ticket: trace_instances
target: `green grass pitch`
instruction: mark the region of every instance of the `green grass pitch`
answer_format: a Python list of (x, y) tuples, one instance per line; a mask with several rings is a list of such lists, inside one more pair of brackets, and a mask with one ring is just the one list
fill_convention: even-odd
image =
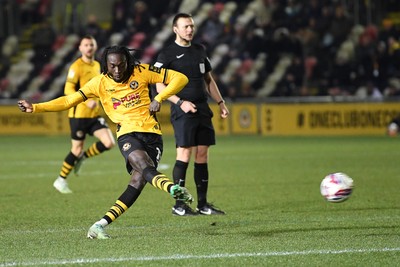
[[(220, 136), (210, 151), (210, 174), (209, 201), (228, 212), (225, 216), (174, 217), (171, 213), (173, 199), (167, 194), (147, 185), (137, 203), (106, 229), (113, 239), (107, 240), (86, 240), (87, 229), (106, 212), (125, 189), (129, 178), (118, 148), (86, 161), (79, 176), (70, 175), (69, 184), (74, 194), (62, 195), (53, 189), (52, 184), (58, 174), (61, 163), (70, 147), (69, 136), (46, 137), (42, 136), (0, 136), (0, 266), (68, 266), (72, 265), (91, 266), (400, 266), (400, 139), (385, 137), (292, 137)], [(319, 185), (325, 175), (338, 171), (346, 173), (354, 179), (355, 189), (350, 199), (342, 203), (328, 203), (320, 196)], [(172, 137), (165, 136), (164, 141), (164, 153), (161, 163), (162, 171), (170, 176), (175, 159), (175, 149)], [(193, 180), (193, 162), (190, 163), (186, 187), (195, 195)]]

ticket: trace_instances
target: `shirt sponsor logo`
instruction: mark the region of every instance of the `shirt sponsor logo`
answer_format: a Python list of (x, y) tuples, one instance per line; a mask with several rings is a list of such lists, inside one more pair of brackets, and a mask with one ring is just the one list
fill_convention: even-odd
[(133, 107), (136, 105), (141, 103), (140, 94), (136, 93), (130, 95), (128, 95), (120, 99), (114, 98), (112, 98), (113, 106), (114, 109), (116, 109), (121, 105), (122, 105), (127, 108)]
[(183, 57), (185, 55), (183, 54), (179, 55), (176, 55), (177, 60), (178, 59)]

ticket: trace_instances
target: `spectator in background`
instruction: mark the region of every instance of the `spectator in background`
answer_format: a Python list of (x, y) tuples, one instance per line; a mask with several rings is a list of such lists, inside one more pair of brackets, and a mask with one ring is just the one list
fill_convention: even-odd
[(374, 80), (378, 75), (376, 56), (377, 56), (376, 52), (377, 42), (376, 44), (377, 36), (376, 29), (372, 26), (367, 26), (359, 38), (358, 46), (356, 46), (356, 59), (358, 70), (358, 75), (361, 80)]
[(388, 83), (387, 87), (385, 88), (383, 93), (385, 97), (399, 97), (400, 95), (400, 79), (396, 78), (391, 78)]
[(247, 32), (247, 36), (244, 49), (244, 54), (252, 59), (255, 59), (258, 55), (260, 53), (264, 51), (265, 47), (265, 39), (264, 32), (262, 28), (255, 28)]
[(111, 32), (121, 32), (125, 30), (128, 16), (128, 11), (127, 7), (128, 5), (128, 1), (126, 0), (115, 0), (113, 5), (112, 8), (112, 19)]
[(93, 14), (90, 14), (87, 19), (87, 21), (82, 30), (82, 35), (90, 35), (94, 37), (100, 47), (104, 46), (106, 43), (106, 34), (105, 30), (101, 27), (99, 23), (98, 24), (97, 16)]
[(230, 47), (228, 54), (229, 54), (230, 58), (239, 58), (242, 56), (242, 52), (246, 47), (247, 43), (242, 40), (246, 40), (246, 31), (245, 26), (241, 23), (237, 23), (231, 27), (231, 31), (230, 32), (226, 37), (226, 43), (228, 43)]
[(35, 53), (33, 60), (35, 65), (42, 64), (48, 62), (53, 54), (52, 47), (56, 39), (56, 33), (52, 26), (48, 20), (44, 20), (44, 21), (40, 23), (37, 29), (33, 31), (31, 39)]
[(390, 70), (389, 70), (392, 75), (395, 76), (399, 77), (400, 75), (400, 43), (398, 39), (397, 39), (393, 36), (392, 36), (388, 38), (388, 54), (390, 58), (390, 67), (389, 65)]
[(344, 54), (341, 54), (336, 56), (335, 60), (329, 74), (329, 85), (328, 94), (332, 96), (345, 95), (349, 95), (353, 94), (355, 89), (354, 86), (354, 74), (355, 72), (348, 56)]
[(383, 99), (383, 95), (381, 91), (379, 89), (373, 82), (374, 81), (367, 81), (366, 83), (358, 88), (355, 94), (355, 96), (359, 97), (363, 99), (368, 99), (366, 98), (373, 100), (381, 100)]
[(158, 23), (163, 23), (165, 19), (166, 19), (170, 16), (178, 11), (180, 6), (182, 2), (182, 0), (171, 0), (167, 1), (163, 0), (146, 0), (147, 5), (148, 3), (148, 8), (151, 13), (152, 17), (157, 18)]
[(217, 3), (219, 4), (215, 4), (213, 9), (212, 9), (208, 12), (208, 16), (202, 26), (200, 27), (198, 35), (200, 36), (200, 38), (199, 42), (207, 46), (207, 49), (212, 50), (220, 37), (223, 35), (224, 31), (224, 24), (220, 21), (219, 17), (221, 9), (223, 9), (223, 4), (221, 3)]
[(382, 41), (386, 43), (387, 46), (389, 38), (393, 37), (393, 38), (397, 39), (400, 37), (400, 33), (396, 28), (394, 24), (392, 19), (391, 19), (385, 18), (387, 19), (383, 19), (382, 24), (382, 28), (380, 29), (378, 37), (380, 41)]
[(254, 2), (255, 22), (256, 26), (260, 28), (262, 28), (267, 27), (270, 23), (274, 12), (277, 6), (278, 5), (274, 2), (276, 1), (266, 0), (258, 0)]
[(330, 23), (330, 28), (327, 30), (332, 34), (333, 42), (333, 46), (337, 48), (338, 47), (342, 44), (342, 42), (346, 39), (352, 28), (353, 24), (350, 17), (348, 15), (344, 6), (340, 4), (338, 4), (335, 8), (334, 14), (332, 19)]
[(280, 96), (296, 96), (300, 95), (301, 88), (303, 87), (305, 72), (304, 63), (301, 57), (296, 56), (292, 58), (292, 62), (291, 64), (286, 71), (286, 72), (280, 86)]
[(146, 2), (142, 1), (135, 1), (135, 2), (132, 7), (132, 11), (130, 13), (129, 11), (128, 22), (128, 26), (129, 32), (130, 34), (134, 34), (138, 32), (142, 32), (147, 34), (153, 32), (153, 18), (151, 14), (148, 9)]

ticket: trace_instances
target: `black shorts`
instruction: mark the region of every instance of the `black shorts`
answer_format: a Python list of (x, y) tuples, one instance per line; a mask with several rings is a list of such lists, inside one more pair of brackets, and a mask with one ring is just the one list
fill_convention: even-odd
[(96, 117), (98, 118), (69, 118), (71, 134), (71, 138), (75, 140), (85, 140), (86, 135), (88, 134), (92, 136), (95, 131), (104, 128), (109, 128), (104, 118), (100, 117)]
[(157, 167), (162, 155), (163, 151), (163, 143), (162, 136), (154, 133), (143, 133), (136, 132), (123, 135), (118, 138), (118, 144), (121, 152), (126, 162), (126, 167), (129, 174), (133, 173), (132, 172), (132, 168), (129, 162), (128, 157), (130, 153), (136, 150), (141, 150), (146, 151), (154, 163), (155, 167)]
[(211, 145), (215, 145), (216, 141), (215, 136), (215, 131), (212, 122), (212, 118), (207, 116), (185, 116), (185, 115), (171, 121), (174, 129), (175, 141), (177, 147), (189, 147), (201, 145), (209, 146)]

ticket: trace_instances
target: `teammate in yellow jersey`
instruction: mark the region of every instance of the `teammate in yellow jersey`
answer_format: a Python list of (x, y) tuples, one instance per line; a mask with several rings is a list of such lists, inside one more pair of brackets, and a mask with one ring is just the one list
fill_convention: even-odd
[[(155, 187), (169, 193), (176, 199), (190, 204), (194, 199), (186, 188), (173, 183), (167, 176), (157, 171), (157, 166), (163, 151), (163, 144), (160, 127), (155, 115), (160, 110), (161, 102), (178, 93), (188, 83), (188, 77), (178, 72), (138, 62), (132, 54), (130, 49), (122, 46), (112, 46), (106, 48), (103, 54), (101, 64), (101, 74), (93, 78), (75, 93), (46, 102), (37, 104), (32, 104), (25, 100), (18, 100), (18, 106), (21, 111), (30, 113), (66, 110), (90, 98), (97, 97), (99, 98), (107, 115), (117, 125), (117, 139), (120, 150), (125, 159), (127, 170), (131, 176), (129, 184), (126, 189), (114, 204), (101, 219), (93, 224), (87, 233), (87, 237), (93, 239), (107, 239), (111, 237), (105, 232), (104, 228), (115, 220), (131, 207), (139, 196), (146, 183), (150, 183)], [(168, 86), (151, 101), (150, 96), (149, 84), (164, 83)]]
[[(104, 118), (100, 116), (100, 104), (98, 99), (89, 99), (84, 102), (74, 107), (70, 108), (68, 115), (70, 124), (71, 136), (71, 149), (65, 158), (60, 171), (58, 178), (54, 181), (53, 185), (60, 193), (72, 193), (66, 180), (73, 168), (76, 174), (78, 174), (83, 160), (100, 154), (110, 149), (115, 145), (115, 141), (111, 131), (106, 123)], [(79, 49), (81, 56), (77, 60), (73, 62), (69, 69), (64, 91), (65, 95), (73, 94), (94, 77), (100, 74), (100, 63), (95, 60), (95, 54), (97, 50), (97, 41), (91, 36), (87, 35), (82, 38), (80, 42)], [(85, 139), (87, 134), (94, 136), (100, 140), (94, 143), (85, 151), (83, 151)]]

